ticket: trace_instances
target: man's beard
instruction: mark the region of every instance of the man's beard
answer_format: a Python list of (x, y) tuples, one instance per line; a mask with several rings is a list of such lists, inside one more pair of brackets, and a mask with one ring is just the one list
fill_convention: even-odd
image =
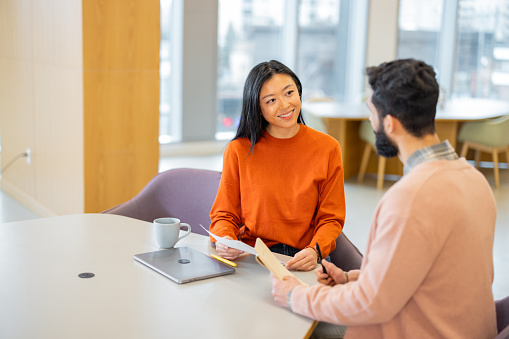
[(397, 147), (387, 136), (385, 132), (383, 124), (380, 124), (380, 127), (378, 131), (375, 131), (376, 140), (375, 145), (378, 155), (387, 158), (391, 158), (397, 156), (399, 151)]

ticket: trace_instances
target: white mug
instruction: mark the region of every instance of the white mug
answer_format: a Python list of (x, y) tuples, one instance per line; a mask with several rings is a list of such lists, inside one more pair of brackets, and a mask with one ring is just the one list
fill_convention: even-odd
[[(190, 225), (186, 223), (181, 223), (180, 219), (174, 218), (166, 217), (164, 218), (158, 218), (153, 221), (154, 228), (156, 241), (161, 248), (170, 248), (174, 247), (177, 242), (182, 239), (189, 235), (191, 231)], [(186, 233), (179, 237), (181, 225), (187, 227)]]

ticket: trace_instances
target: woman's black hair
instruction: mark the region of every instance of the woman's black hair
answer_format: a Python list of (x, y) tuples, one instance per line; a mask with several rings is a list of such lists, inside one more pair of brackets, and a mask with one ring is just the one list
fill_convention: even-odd
[[(299, 95), (302, 101), (302, 87), (300, 81), (293, 71), (279, 61), (271, 60), (272, 61), (259, 63), (249, 73), (244, 86), (242, 108), (240, 120), (235, 137), (232, 140), (239, 138), (248, 138), (251, 143), (250, 152), (253, 152), (255, 145), (263, 135), (268, 123), (262, 115), (259, 99), (260, 92), (263, 84), (277, 74), (285, 74), (290, 76), (296, 84)], [(296, 122), (305, 124), (301, 113)]]

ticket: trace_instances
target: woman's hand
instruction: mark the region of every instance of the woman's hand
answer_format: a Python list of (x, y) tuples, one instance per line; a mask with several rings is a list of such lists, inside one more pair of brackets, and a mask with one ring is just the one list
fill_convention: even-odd
[(317, 255), (316, 251), (312, 248), (307, 247), (295, 254), (295, 256), (286, 263), (285, 267), (290, 270), (310, 271), (316, 267), (317, 263)]
[[(218, 242), (216, 242), (216, 250), (219, 255), (220, 256), (226, 259), (233, 260), (237, 258), (243, 253), (245, 253), (242, 251), (237, 249), (231, 248), (225, 245)], [(224, 238), (226, 239), (233, 240), (233, 238), (229, 236), (225, 236)]]

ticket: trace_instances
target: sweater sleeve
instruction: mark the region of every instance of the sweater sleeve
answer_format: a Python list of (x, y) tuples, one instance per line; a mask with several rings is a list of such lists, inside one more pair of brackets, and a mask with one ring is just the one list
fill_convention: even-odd
[[(223, 169), (219, 186), (215, 201), (210, 212), (211, 223), (210, 227), (210, 231), (215, 234), (222, 237), (226, 236), (230, 236), (234, 239), (239, 239), (239, 230), (242, 225), (241, 212), (240, 187), (240, 182), (238, 164), (238, 157), (230, 142), (225, 151), (223, 158)], [(211, 236), (211, 241), (216, 241)]]
[(319, 199), (317, 207), (315, 233), (309, 246), (314, 248), (315, 244), (319, 242), (323, 257), (328, 256), (334, 249), (336, 245), (335, 240), (339, 235), (343, 228), (345, 220), (346, 210), (344, 186), (344, 175), (340, 147), (338, 143), (329, 157), (327, 180), (321, 185), (320, 190)]

